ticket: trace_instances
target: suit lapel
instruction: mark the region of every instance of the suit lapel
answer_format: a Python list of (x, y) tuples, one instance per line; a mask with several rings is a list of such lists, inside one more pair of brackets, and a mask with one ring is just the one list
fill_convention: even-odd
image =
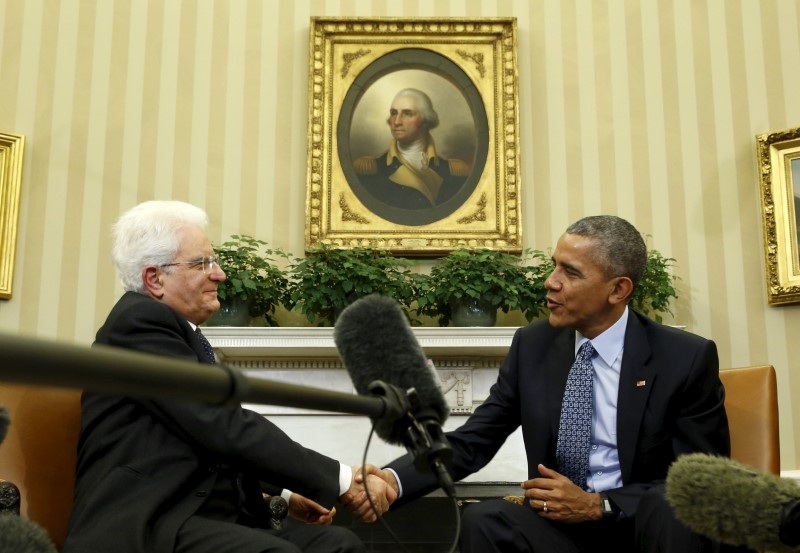
[(559, 333), (554, 340), (554, 345), (551, 349), (546, 360), (546, 366), (550, 368), (547, 372), (548, 377), (547, 388), (548, 407), (550, 415), (551, 435), (557, 438), (563, 398), (569, 371), (575, 359), (575, 331), (570, 328)]
[(617, 411), (617, 426), (618, 436), (617, 443), (623, 482), (627, 480), (632, 471), (638, 436), (648, 399), (657, 377), (654, 367), (650, 365), (651, 349), (644, 327), (632, 309), (629, 311), (620, 376)]

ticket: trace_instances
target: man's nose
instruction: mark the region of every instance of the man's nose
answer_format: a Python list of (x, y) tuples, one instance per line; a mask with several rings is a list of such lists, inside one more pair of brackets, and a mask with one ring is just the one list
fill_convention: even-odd
[(217, 280), (221, 282), (226, 280), (227, 276), (223, 269), (217, 264), (215, 264), (214, 269), (210, 275), (211, 279)]

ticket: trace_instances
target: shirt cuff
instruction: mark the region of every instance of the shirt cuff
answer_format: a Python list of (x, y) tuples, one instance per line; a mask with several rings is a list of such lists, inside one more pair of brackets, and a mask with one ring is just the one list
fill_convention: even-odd
[(391, 472), (394, 476), (398, 486), (398, 498), (401, 498), (403, 495), (403, 489), (402, 484), (399, 478), (399, 477), (394, 469), (388, 467), (384, 470), (387, 470)]
[(350, 489), (353, 478), (353, 474), (352, 469), (350, 466), (340, 463), (339, 484), (340, 490), (339, 497), (345, 493)]
[(290, 502), (290, 499), (293, 493), (292, 491), (287, 489), (283, 489), (280, 494), (283, 499), (288, 503)]

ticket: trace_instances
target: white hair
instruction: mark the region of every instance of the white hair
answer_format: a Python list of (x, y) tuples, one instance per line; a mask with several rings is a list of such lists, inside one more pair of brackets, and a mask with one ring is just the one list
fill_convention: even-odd
[(395, 99), (406, 96), (414, 98), (422, 120), (428, 130), (436, 128), (439, 124), (439, 118), (438, 114), (433, 107), (432, 101), (428, 95), (422, 91), (414, 88), (406, 88), (401, 90), (396, 94)]
[(172, 262), (180, 249), (184, 228), (192, 226), (204, 229), (208, 223), (208, 217), (204, 209), (179, 201), (146, 201), (135, 206), (121, 216), (114, 225), (112, 231), (113, 244), (112, 251), (112, 258), (125, 290), (144, 293), (145, 289), (141, 275), (144, 268), (150, 265), (162, 265)]

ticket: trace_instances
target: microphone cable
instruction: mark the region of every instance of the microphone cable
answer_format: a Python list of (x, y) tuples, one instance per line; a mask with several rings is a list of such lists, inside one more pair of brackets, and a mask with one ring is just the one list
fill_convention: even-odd
[[(403, 553), (409, 553), (398, 537), (385, 520), (382, 513), (380, 513), (373, 501), (369, 492), (366, 475), (364, 475), (364, 489), (371, 508), (372, 508), (378, 519), (391, 537), (401, 549)], [(456, 553), (461, 529), (461, 516), (457, 499), (454, 494), (452, 497), (452, 503), (454, 507), (455, 519), (455, 532), (453, 542), (448, 553)], [(365, 446), (362, 461), (362, 474), (364, 474), (364, 467), (366, 466), (368, 453), (372, 438), (375, 432), (375, 423), (373, 422)]]

